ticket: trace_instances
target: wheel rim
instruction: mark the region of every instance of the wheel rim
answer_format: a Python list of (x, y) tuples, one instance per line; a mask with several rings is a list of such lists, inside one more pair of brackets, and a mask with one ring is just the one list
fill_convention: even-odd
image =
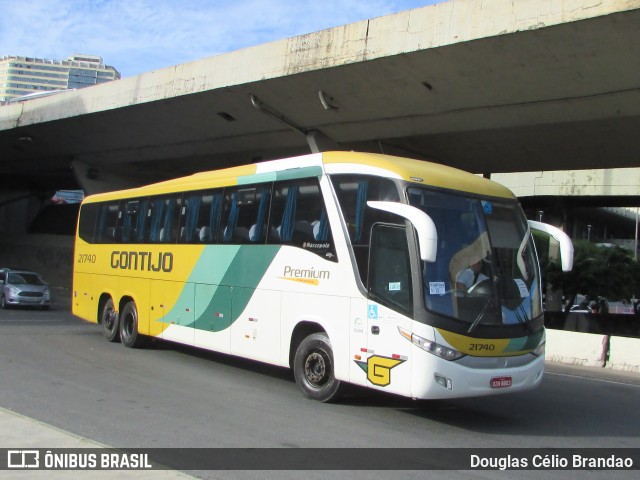
[(106, 330), (111, 331), (114, 329), (115, 321), (116, 317), (115, 310), (111, 308), (104, 312), (103, 321)]
[(314, 351), (307, 356), (304, 366), (304, 370), (305, 378), (309, 384), (315, 387), (320, 387), (326, 383), (330, 374), (330, 362), (325, 352), (321, 351)]

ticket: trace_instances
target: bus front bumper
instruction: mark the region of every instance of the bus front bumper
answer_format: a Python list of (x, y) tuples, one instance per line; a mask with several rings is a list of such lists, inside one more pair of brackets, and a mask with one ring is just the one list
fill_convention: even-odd
[(521, 358), (521, 365), (513, 367), (491, 368), (477, 368), (461, 365), (460, 363), (437, 359), (429, 373), (417, 374), (418, 369), (414, 369), (412, 377), (412, 397), (418, 399), (441, 399), (485, 396), (521, 392), (537, 388), (541, 382), (544, 371), (544, 356), (537, 357), (529, 353), (526, 358)]

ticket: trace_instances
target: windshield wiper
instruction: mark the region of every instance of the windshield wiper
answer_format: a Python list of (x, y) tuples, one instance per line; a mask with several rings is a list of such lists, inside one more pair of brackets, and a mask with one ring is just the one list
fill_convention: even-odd
[(483, 307), (478, 315), (467, 331), (469, 334), (473, 332), (480, 323), (493, 299), (493, 297), (489, 296)]
[[(497, 290), (496, 290), (498, 279), (499, 281), (501, 269), (498, 255), (493, 255), (491, 251), (488, 251), (485, 257), (489, 265), (490, 270), (489, 277), (491, 281), (491, 293), (480, 312), (468, 329), (467, 333), (471, 334), (478, 326), (485, 315), (490, 304), (491, 306), (492, 300), (496, 301)], [(497, 305), (500, 305), (499, 300)], [(494, 257), (496, 261), (494, 262)]]
[(528, 316), (526, 311), (522, 304), (519, 304), (513, 311), (516, 317), (520, 324), (525, 324), (529, 332), (533, 332), (532, 319)]

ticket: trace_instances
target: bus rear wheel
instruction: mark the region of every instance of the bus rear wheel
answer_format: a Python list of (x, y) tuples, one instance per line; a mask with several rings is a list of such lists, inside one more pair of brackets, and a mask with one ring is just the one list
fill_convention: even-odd
[(138, 333), (138, 314), (136, 305), (134, 301), (130, 301), (125, 304), (120, 313), (119, 320), (119, 328), (120, 338), (123, 345), (129, 348), (136, 348), (142, 346), (143, 342), (143, 336)]
[(115, 342), (119, 340), (119, 332), (118, 315), (115, 310), (113, 301), (110, 297), (104, 304), (101, 312), (100, 321), (103, 327), (103, 336), (110, 342)]
[(323, 332), (309, 335), (299, 344), (294, 359), (294, 375), (296, 383), (306, 397), (323, 402), (329, 402), (337, 400), (342, 393), (343, 387), (342, 382), (335, 379), (333, 352), (328, 336)]

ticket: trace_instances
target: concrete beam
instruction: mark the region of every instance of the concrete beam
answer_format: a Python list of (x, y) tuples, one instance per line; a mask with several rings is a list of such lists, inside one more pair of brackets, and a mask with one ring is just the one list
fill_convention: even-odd
[(295, 75), (308, 72), (368, 61), (523, 31), (534, 30), (640, 8), (640, 0), (518, 0), (450, 0), (450, 1), (247, 48), (237, 51), (154, 71), (77, 91), (11, 105), (0, 110), (0, 130), (125, 107), (148, 102), (171, 99), (179, 96)]
[(552, 196), (558, 197), (567, 196), (636, 196), (640, 194), (640, 168), (620, 168), (616, 169), (602, 169), (559, 171), (542, 171), (511, 173), (499, 173), (491, 175), (492, 179), (510, 188), (517, 197)]

